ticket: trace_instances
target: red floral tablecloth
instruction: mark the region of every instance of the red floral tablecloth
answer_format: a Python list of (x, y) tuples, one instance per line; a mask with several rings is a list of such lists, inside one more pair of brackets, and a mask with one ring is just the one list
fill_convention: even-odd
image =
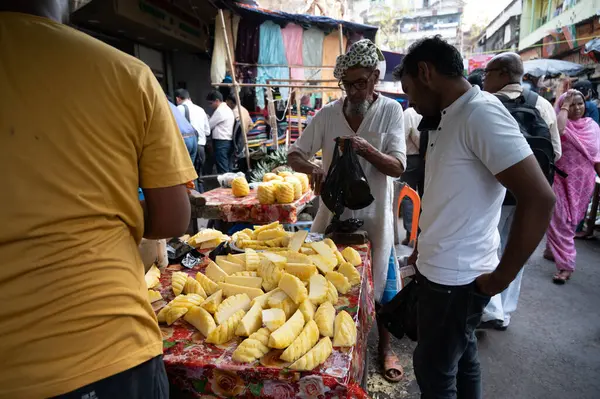
[[(357, 346), (350, 348), (334, 348), (332, 354), (323, 365), (309, 372), (299, 372), (272, 366), (264, 367), (258, 361), (253, 364), (243, 364), (234, 362), (230, 357), (242, 338), (237, 338), (223, 345), (207, 344), (203, 335), (181, 318), (171, 326), (161, 326), (164, 348), (164, 361), (170, 382), (180, 390), (199, 398), (231, 398), (268, 398), (272, 399), (303, 398), (368, 398), (360, 385), (365, 370), (367, 337), (374, 320), (375, 312), (371, 266), (371, 257), (369, 244), (354, 247), (360, 252), (364, 265), (357, 267), (362, 277), (361, 284), (356, 286), (346, 295), (340, 295), (336, 306), (336, 310), (346, 310), (357, 322)], [(172, 272), (183, 269), (178, 265), (168, 266), (161, 276), (160, 291), (165, 299), (170, 300), (174, 297), (170, 285)], [(206, 265), (199, 265), (192, 270), (184, 269), (193, 277), (199, 271), (203, 271)], [(159, 310), (167, 301), (161, 301), (153, 303), (155, 311)]]
[(256, 224), (264, 224), (279, 221), (284, 224), (291, 224), (297, 222), (297, 216), (311, 200), (315, 197), (312, 191), (307, 192), (298, 200), (290, 204), (283, 204), (263, 205), (259, 203), (255, 189), (251, 190), (248, 196), (239, 198), (232, 196), (230, 188), (216, 188), (200, 195), (206, 200), (206, 204), (197, 208), (198, 217), (206, 219), (216, 219), (228, 222), (244, 222)]

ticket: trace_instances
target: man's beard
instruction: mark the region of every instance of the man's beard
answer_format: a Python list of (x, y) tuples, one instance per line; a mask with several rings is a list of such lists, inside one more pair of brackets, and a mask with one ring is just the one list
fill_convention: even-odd
[(344, 114), (349, 117), (354, 117), (358, 116), (364, 118), (369, 108), (373, 101), (366, 99), (357, 103), (353, 103), (348, 98), (344, 106)]

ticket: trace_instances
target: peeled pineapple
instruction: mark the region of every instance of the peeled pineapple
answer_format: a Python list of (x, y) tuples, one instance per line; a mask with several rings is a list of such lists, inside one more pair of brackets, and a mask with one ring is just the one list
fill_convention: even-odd
[(315, 307), (315, 305), (308, 299), (304, 300), (299, 306), (298, 310), (300, 310), (303, 314), (305, 318), (306, 323), (307, 322), (314, 319)]
[(332, 252), (329, 258), (319, 254), (309, 255), (308, 256), (311, 261), (321, 272), (325, 274), (333, 270), (337, 264), (337, 259)]
[(258, 277), (258, 273), (254, 271), (243, 271), (241, 272), (237, 272), (231, 275), (231, 277)]
[(204, 290), (207, 295), (211, 295), (218, 291), (218, 285), (213, 281), (200, 272), (198, 272), (195, 277), (195, 278), (199, 283)]
[(287, 318), (294, 314), (298, 308), (298, 307), (290, 297), (283, 291), (279, 291), (269, 297), (268, 302), (268, 306), (271, 308), (278, 308), (283, 310)]
[(263, 182), (278, 181), (283, 181), (283, 177), (280, 176), (274, 173), (266, 173), (263, 177)]
[(184, 315), (188, 312), (188, 308), (186, 307), (169, 307), (169, 308), (166, 312), (165, 319), (167, 324), (170, 325), (174, 323), (175, 321)]
[(270, 291), (277, 287), (282, 275), (282, 272), (280, 268), (268, 259), (262, 259), (259, 264), (258, 271), (259, 276), (263, 278), (262, 286), (265, 291)]
[(173, 292), (177, 296), (181, 294), (187, 282), (188, 275), (186, 273), (182, 272), (174, 272), (172, 275), (171, 283)]
[(331, 302), (325, 302), (320, 305), (316, 312), (315, 311), (314, 319), (319, 329), (320, 334), (323, 336), (334, 337), (334, 320), (336, 315), (336, 311)]
[(310, 184), (309, 179), (307, 175), (303, 173), (294, 173), (294, 175), (301, 183), (302, 189), (302, 193), (306, 193), (310, 188)]
[(235, 337), (235, 331), (238, 325), (245, 314), (244, 310), (240, 309), (232, 315), (226, 320), (216, 328), (211, 331), (207, 337), (206, 342), (215, 344), (219, 345), (227, 342)]
[(266, 205), (275, 204), (275, 187), (271, 184), (260, 184), (257, 189), (257, 197), (260, 204)]
[(332, 352), (332, 345), (331, 341), (329, 337), (324, 337), (311, 349), (303, 356), (294, 363), (290, 365), (290, 369), (301, 371), (308, 371), (313, 369), (319, 365), (325, 362)]
[(317, 325), (313, 320), (309, 320), (304, 327), (300, 334), (284, 352), (280, 355), (280, 359), (289, 362), (294, 362), (307, 352), (316, 344), (319, 339), (319, 331)]
[(225, 277), (227, 277), (229, 273), (227, 273), (215, 263), (213, 261), (209, 261), (209, 263), (205, 270), (205, 275), (211, 280), (215, 283), (218, 283), (224, 281)]
[(358, 266), (362, 264), (362, 261), (360, 255), (354, 248), (350, 247), (346, 247), (342, 252), (342, 254), (346, 261), (350, 263), (354, 266)]
[(284, 291), (291, 299), (296, 305), (298, 305), (308, 298), (308, 292), (301, 280), (297, 277), (288, 273), (284, 273), (279, 282), (278, 287)]
[(345, 311), (341, 311), (335, 318), (334, 325), (334, 336), (333, 345), (336, 346), (350, 347), (356, 345), (357, 334), (357, 330), (356, 325), (352, 317)]
[(207, 297), (207, 295), (201, 284), (196, 280), (189, 276), (188, 276), (184, 287), (184, 291), (186, 294), (189, 293), (195, 293), (205, 298)]
[(245, 254), (246, 258), (245, 261), (246, 265), (246, 269), (249, 271), (254, 271), (258, 269), (258, 264), (259, 266), (260, 259), (258, 255), (255, 250), (248, 248), (245, 249)]
[(263, 241), (270, 240), (287, 236), (287, 234), (284, 230), (280, 228), (275, 228), (277, 229), (271, 229), (262, 231), (258, 233), (257, 234), (257, 239)]
[(291, 263), (287, 263), (285, 267), (286, 272), (293, 275), (297, 277), (304, 282), (308, 282), (311, 276), (318, 273), (316, 266), (312, 265), (305, 264)]
[(284, 179), (290, 176), (293, 176), (293, 172), (287, 171), (283, 170), (285, 171), (279, 171), (277, 175), (284, 178)]
[(236, 197), (244, 197), (248, 195), (250, 190), (249, 187), (248, 183), (245, 177), (241, 176), (233, 179), (231, 185), (232, 183), (232, 194)]
[(155, 302), (162, 299), (160, 292), (148, 289), (148, 301), (151, 303)]
[(145, 276), (145, 281), (148, 289), (154, 288), (155, 286), (159, 284), (160, 275), (160, 271), (154, 263), (146, 273)]
[(327, 281), (328, 285), (327, 296), (327, 301), (331, 302), (333, 304), (337, 304), (339, 298), (338, 297), (338, 293), (337, 289), (333, 284), (331, 281)]
[(302, 185), (299, 179), (293, 176), (287, 176), (289, 177), (285, 177), (285, 182), (286, 182), (290, 183), (293, 187), (294, 191), (294, 200), (297, 200), (301, 198), (303, 192), (302, 191)]
[(292, 184), (287, 182), (279, 183), (275, 194), (277, 202), (284, 204), (292, 203), (294, 200), (294, 188)]
[(309, 256), (304, 254), (290, 251), (285, 253), (285, 257), (287, 258), (287, 262), (289, 263), (306, 264), (312, 265), (313, 264)]
[(195, 306), (188, 310), (184, 317), (184, 320), (191, 324), (196, 328), (206, 337), (217, 327), (212, 315), (203, 308), (199, 306)]
[(348, 279), (341, 273), (334, 271), (326, 273), (326, 279), (334, 285), (338, 292), (342, 294), (346, 294), (350, 290), (351, 286)]
[(240, 343), (233, 353), (231, 358), (235, 361), (245, 363), (253, 362), (264, 355), (269, 352), (270, 349), (267, 345), (270, 335), (270, 331), (266, 328), (262, 328), (252, 334), (246, 339)]
[(231, 296), (220, 303), (215, 313), (215, 320), (217, 324), (221, 324), (228, 319), (239, 310), (243, 310), (244, 313), (250, 309), (250, 299), (247, 294), (241, 294), (237, 295)]
[(221, 239), (223, 237), (223, 233), (217, 230), (213, 229), (204, 229), (199, 232), (190, 238), (188, 239), (187, 243), (192, 246), (196, 247), (200, 247), (203, 243)]
[(329, 287), (328, 282), (321, 274), (315, 274), (310, 277), (309, 282), (309, 299), (313, 304), (317, 305), (321, 304), (327, 300)]
[(348, 262), (343, 262), (339, 267), (337, 271), (342, 274), (348, 279), (349, 283), (353, 286), (360, 283), (360, 274), (356, 268), (351, 264)]
[(207, 299), (200, 304), (200, 308), (201, 307), (208, 311), (209, 313), (214, 314), (221, 303), (222, 301), (223, 292), (222, 290), (218, 290), (207, 298)]
[(262, 308), (259, 303), (255, 303), (245, 315), (242, 319), (237, 328), (235, 334), (239, 336), (249, 336), (260, 328), (262, 324)]
[(282, 309), (274, 308), (272, 309), (267, 309), (262, 311), (262, 319), (263, 323), (268, 330), (273, 331), (277, 330), (280, 327), (286, 322), (286, 317), (284, 312)]
[(273, 332), (271, 334), (268, 344), (269, 347), (277, 349), (283, 349), (288, 347), (296, 338), (301, 332), (305, 323), (303, 314), (299, 311), (296, 311), (291, 318), (285, 322), (285, 324)]

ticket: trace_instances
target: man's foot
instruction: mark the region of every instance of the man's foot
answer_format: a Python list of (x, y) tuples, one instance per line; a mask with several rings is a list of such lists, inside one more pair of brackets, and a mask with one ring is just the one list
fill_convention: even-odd
[(380, 359), (384, 360), (382, 361), (383, 370), (383, 375), (386, 380), (393, 383), (399, 382), (402, 378), (404, 374), (402, 365), (401, 365), (397, 355), (390, 350), (382, 350), (380, 347), (379, 352)]
[(494, 319), (493, 320), (485, 321), (486, 322), (481, 322), (477, 328), (478, 329), (483, 329), (481, 330), (490, 329), (495, 329), (497, 330), (501, 328), (503, 324), (503, 320)]
[(510, 320), (505, 318), (505, 320), (495, 326), (495, 330), (500, 331), (506, 331), (508, 328)]

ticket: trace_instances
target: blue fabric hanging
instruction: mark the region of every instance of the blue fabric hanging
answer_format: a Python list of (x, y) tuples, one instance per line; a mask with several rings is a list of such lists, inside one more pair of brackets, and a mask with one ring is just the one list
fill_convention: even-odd
[[(280, 26), (270, 21), (267, 21), (260, 25), (259, 56), (258, 61), (259, 65), (288, 65)], [(265, 67), (259, 66), (257, 72), (257, 78), (256, 83), (261, 84), (266, 83), (267, 79), (289, 79), (289, 71), (288, 67)], [(266, 107), (264, 97), (266, 88), (256, 87), (257, 105), (262, 108)], [(280, 92), (283, 98), (286, 99), (289, 93), (289, 88), (281, 88)]]

